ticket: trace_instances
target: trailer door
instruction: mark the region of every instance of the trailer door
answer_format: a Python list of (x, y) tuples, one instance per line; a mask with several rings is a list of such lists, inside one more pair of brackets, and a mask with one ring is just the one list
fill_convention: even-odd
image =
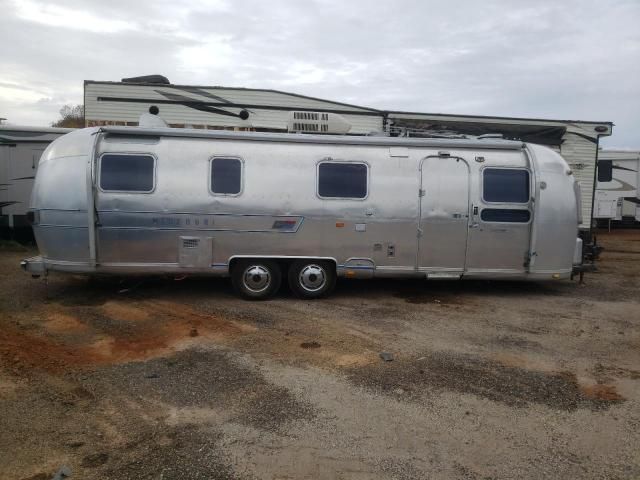
[(531, 216), (531, 176), (529, 170), (525, 168), (485, 166), (480, 172), (480, 184), (472, 200), (471, 220), (469, 226), (469, 233), (466, 269), (468, 273), (486, 274), (505, 276), (522, 274), (527, 270), (529, 259)]
[(421, 167), (420, 211), (418, 251), (418, 268), (432, 276), (438, 273), (460, 275), (464, 270), (468, 229), (469, 207), (469, 168), (464, 159), (452, 157), (428, 157), (423, 160)]

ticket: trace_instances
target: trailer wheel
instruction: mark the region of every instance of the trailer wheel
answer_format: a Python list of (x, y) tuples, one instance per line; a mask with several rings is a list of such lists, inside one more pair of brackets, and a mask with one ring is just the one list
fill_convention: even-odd
[(264, 300), (273, 296), (278, 290), (281, 284), (282, 274), (280, 268), (277, 263), (269, 260), (257, 260), (242, 260), (237, 262), (232, 269), (232, 283), (235, 290), (241, 297), (251, 300)]
[(336, 278), (335, 267), (331, 262), (310, 260), (298, 260), (291, 265), (288, 272), (288, 277), (289, 285), (294, 294), (300, 298), (313, 299), (322, 297), (327, 295), (332, 291), (335, 286)]

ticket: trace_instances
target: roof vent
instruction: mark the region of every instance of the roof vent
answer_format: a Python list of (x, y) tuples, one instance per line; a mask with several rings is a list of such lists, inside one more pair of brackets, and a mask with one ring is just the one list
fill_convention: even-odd
[(351, 124), (343, 117), (337, 114), (325, 112), (289, 111), (288, 128), (288, 132), (325, 134), (347, 134), (351, 129)]
[(169, 86), (170, 82), (167, 77), (157, 74), (152, 75), (140, 76), (136, 77), (122, 78), (122, 83), (133, 83), (154, 84), (165, 84)]

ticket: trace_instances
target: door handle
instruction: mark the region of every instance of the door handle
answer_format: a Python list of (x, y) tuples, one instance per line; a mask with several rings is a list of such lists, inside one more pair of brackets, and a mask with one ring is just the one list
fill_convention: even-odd
[(469, 227), (470, 229), (474, 228), (478, 228), (479, 227), (479, 223), (472, 223), (474, 224), (470, 224)]

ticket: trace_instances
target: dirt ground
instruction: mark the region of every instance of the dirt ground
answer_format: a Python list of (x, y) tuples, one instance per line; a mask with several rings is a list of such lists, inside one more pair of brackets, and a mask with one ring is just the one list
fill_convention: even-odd
[[(585, 285), (567, 281), (546, 284), (493, 282), (341, 281), (331, 299), (301, 302), (284, 291), (273, 301), (258, 303), (235, 299), (228, 281), (205, 279), (92, 280), (52, 274), (47, 284), (21, 273), (18, 262), (36, 252), (0, 249), (0, 479), (49, 479), (65, 465), (74, 479), (339, 479), (640, 478), (640, 230), (599, 235), (605, 249), (597, 273), (587, 275)], [(381, 361), (380, 352), (393, 353), (394, 361)]]

